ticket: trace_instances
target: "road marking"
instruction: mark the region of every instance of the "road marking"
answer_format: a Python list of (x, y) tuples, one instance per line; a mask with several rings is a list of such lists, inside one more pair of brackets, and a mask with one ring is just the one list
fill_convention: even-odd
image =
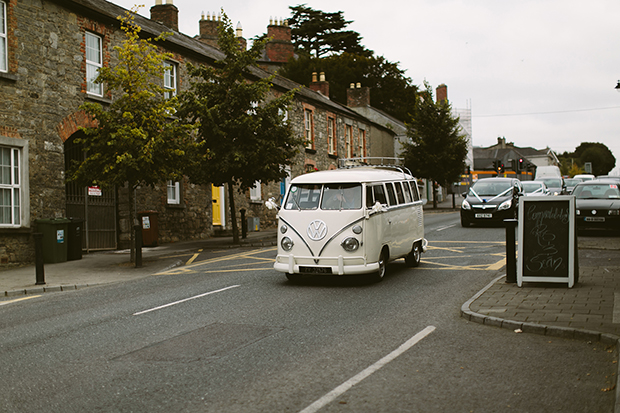
[(504, 258), (499, 261), (495, 263), (488, 266), (487, 269), (488, 270), (500, 270), (505, 264), (505, 258)]
[[(165, 270), (154, 275), (175, 275), (182, 274), (195, 273), (197, 272), (193, 269), (198, 266), (225, 261), (234, 260), (242, 258), (247, 258), (260, 259), (257, 257), (253, 257), (251, 256), (259, 253), (273, 251), (277, 249), (278, 247), (268, 248), (253, 250), (252, 251), (218, 257), (196, 262), (192, 262), (191, 264), (169, 270)], [(273, 261), (273, 257), (269, 260)]]
[(191, 297), (181, 300), (153, 308), (132, 314), (135, 316), (140, 315), (168, 307), (185, 302), (191, 300), (203, 297), (209, 295), (227, 290), (241, 286), (239, 285), (234, 285), (232, 286), (226, 287), (218, 290), (212, 291), (195, 296)]
[(360, 382), (392, 361), (412, 347), (435, 330), (435, 326), (428, 326), (407, 341), (394, 351), (356, 375), (343, 383), (330, 392), (323, 396), (298, 413), (313, 413), (325, 406)]
[(185, 265), (190, 265), (200, 254), (203, 250), (204, 249), (200, 249), (199, 248), (198, 253), (196, 253), (187, 261)]
[(17, 302), (34, 298), (40, 297), (42, 295), (37, 295), (33, 296), (30, 296), (22, 298), (12, 300), (8, 301), (0, 302), (0, 306), (1, 306)]
[(442, 231), (446, 229), (451, 228), (456, 226), (456, 224), (453, 224), (448, 226), (437, 228), (439, 229), (436, 229), (437, 232)]

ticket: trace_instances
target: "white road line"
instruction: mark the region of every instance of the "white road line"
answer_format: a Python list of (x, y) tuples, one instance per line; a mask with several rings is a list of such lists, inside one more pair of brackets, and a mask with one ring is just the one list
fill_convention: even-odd
[(441, 227), (435, 230), (438, 231), (436, 232), (442, 231), (446, 229), (451, 228), (456, 226), (456, 224), (452, 224), (452, 225)]
[(132, 314), (135, 316), (140, 315), (157, 310), (161, 309), (181, 303), (198, 298), (200, 298), (212, 294), (224, 291), (230, 289), (235, 288), (241, 285), (234, 285), (228, 287), (213, 291), (212, 291), (195, 296), (167, 304), (146, 310)]
[(416, 344), (435, 330), (435, 326), (428, 326), (411, 338), (397, 349), (345, 382), (304, 409), (298, 413), (314, 413), (332, 401), (369, 376), (383, 367)]

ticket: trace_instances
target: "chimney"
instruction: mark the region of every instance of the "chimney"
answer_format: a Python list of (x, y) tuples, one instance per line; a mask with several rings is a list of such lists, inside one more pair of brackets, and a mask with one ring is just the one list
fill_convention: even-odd
[(321, 71), (319, 79), (317, 82), (317, 73), (313, 71), (312, 76), (312, 81), (309, 86), (310, 89), (320, 93), (329, 99), (329, 83), (325, 79), (325, 73)]
[(356, 84), (351, 83), (349, 89), (347, 89), (347, 107), (366, 107), (370, 106), (370, 87), (362, 87), (360, 82)]
[(265, 50), (267, 58), (270, 62), (281, 63), (286, 63), (294, 55), (294, 46), (291, 40), (291, 29), (288, 25), (288, 20), (275, 20), (275, 22), (270, 18), (267, 35), (271, 39), (265, 46)]
[(203, 12), (201, 16), (201, 20), (199, 22), (199, 31), (198, 40), (202, 42), (217, 48), (219, 35), (218, 28), (221, 18), (219, 14), (216, 19), (215, 11), (212, 16), (208, 11), (207, 13), (206, 20)]
[(240, 49), (243, 50), (247, 50), (247, 40), (243, 37), (242, 30), (243, 32), (242, 26), (240, 22), (238, 22), (236, 29), (236, 37), (239, 43)]
[(156, 0), (154, 6), (150, 8), (151, 20), (158, 22), (173, 30), (177, 32), (179, 31), (178, 24), (178, 8), (173, 4), (173, 0), (166, 0), (166, 4), (162, 4), (162, 0)]
[(437, 103), (442, 102), (448, 102), (447, 91), (447, 86), (444, 84), (440, 84), (436, 89), (436, 99)]

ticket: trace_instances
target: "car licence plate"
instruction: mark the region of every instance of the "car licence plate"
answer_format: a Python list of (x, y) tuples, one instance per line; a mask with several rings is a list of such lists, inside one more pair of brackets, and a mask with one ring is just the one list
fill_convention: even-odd
[(605, 217), (585, 217), (585, 221), (588, 222), (605, 222)]
[(331, 267), (310, 267), (300, 266), (299, 269), (300, 273), (305, 274), (332, 274), (332, 270)]
[(475, 213), (475, 218), (492, 218), (492, 214), (490, 213), (477, 213), (476, 215)]

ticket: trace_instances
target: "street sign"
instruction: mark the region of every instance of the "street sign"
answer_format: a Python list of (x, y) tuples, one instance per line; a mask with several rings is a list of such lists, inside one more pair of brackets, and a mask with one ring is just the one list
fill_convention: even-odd
[(517, 284), (520, 288), (523, 282), (567, 283), (570, 289), (578, 279), (577, 250), (577, 244), (575, 222), (575, 196), (531, 196), (519, 198), (519, 219), (518, 228), (519, 234), (517, 276)]

